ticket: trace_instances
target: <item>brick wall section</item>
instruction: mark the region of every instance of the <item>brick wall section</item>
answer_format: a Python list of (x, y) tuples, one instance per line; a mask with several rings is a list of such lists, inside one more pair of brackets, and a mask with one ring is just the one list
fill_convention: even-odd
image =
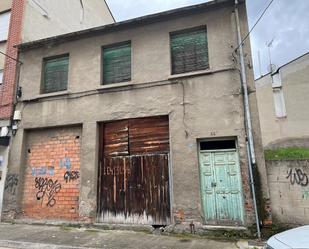
[[(3, 75), (4, 82), (0, 89), (0, 119), (2, 120), (6, 119), (10, 119), (13, 111), (13, 105), (16, 88), (17, 62), (7, 57), (6, 57), (5, 61), (4, 70), (4, 77)], [(25, 1), (23, 0), (14, 0), (12, 2), (11, 15), (11, 19), (9, 29), (9, 33), (8, 37), (7, 44), (6, 54), (13, 58), (18, 58), (18, 51), (14, 46), (22, 42), (21, 41), (22, 24)]]
[(50, 219), (75, 220), (79, 218), (79, 203), (80, 181), (80, 159), (81, 137), (81, 130), (78, 128), (68, 128), (64, 129), (50, 129), (38, 131), (31, 131), (27, 136), (27, 160), (24, 180), (22, 208), (23, 216), (27, 218), (40, 219)]

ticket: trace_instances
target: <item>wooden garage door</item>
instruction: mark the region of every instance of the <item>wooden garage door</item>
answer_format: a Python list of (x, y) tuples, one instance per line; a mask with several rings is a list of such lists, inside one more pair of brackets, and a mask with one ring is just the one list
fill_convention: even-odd
[(164, 116), (147, 118), (126, 120), (102, 124), (100, 128), (100, 153), (99, 200), (99, 221), (103, 222), (148, 224), (157, 225), (169, 224), (170, 220), (169, 177), (169, 134), (168, 117)]

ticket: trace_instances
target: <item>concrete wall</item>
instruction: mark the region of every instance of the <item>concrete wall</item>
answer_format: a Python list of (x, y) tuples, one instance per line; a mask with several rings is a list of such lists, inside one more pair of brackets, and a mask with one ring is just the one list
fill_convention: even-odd
[(55, 0), (51, 1), (39, 0), (27, 0), (26, 3), (23, 27), (22, 38), (23, 42), (26, 42), (67, 33), (98, 26), (109, 24), (115, 22), (104, 0), (84, 0), (80, 2), (79, 0)]
[[(24, 162), (26, 152), (24, 147), (27, 130), (34, 129), (82, 124), (81, 166), (80, 215), (95, 218), (96, 214), (98, 151), (98, 122), (161, 115), (169, 115), (171, 148), (172, 210), (176, 220), (178, 214), (182, 214), (183, 221), (203, 224), (199, 179), (198, 147), (197, 139), (208, 138), (237, 137), (238, 141), (242, 175), (245, 216), (246, 226), (253, 222), (253, 208), (249, 185), (245, 138), (244, 114), (239, 73), (235, 68), (232, 53), (236, 46), (235, 19), (232, 6), (212, 11), (147, 25), (64, 43), (60, 45), (48, 46), (24, 52), (20, 56), (24, 63), (20, 75), (20, 85), (23, 90), (22, 99), (17, 108), (22, 111), (22, 119), (17, 134), (14, 139), (10, 156), (10, 173), (23, 175)], [(169, 32), (193, 27), (207, 24), (208, 36), (210, 69), (202, 72), (184, 74), (185, 78), (171, 75), (170, 64)], [(100, 84), (101, 46), (131, 39), (132, 47), (132, 82), (104, 86)], [(70, 53), (69, 80), (68, 91), (44, 95), (40, 95), (40, 86), (42, 58), (63, 53)], [(251, 93), (250, 98), (253, 115), (253, 122), (258, 163), (264, 184), (267, 180), (259, 134), (259, 122), (257, 113), (255, 95)], [(250, 88), (254, 90), (252, 69), (247, 67)], [(247, 32), (243, 7), (241, 16), (243, 33)], [(250, 60), (250, 47), (248, 44), (245, 48), (248, 60)], [(19, 184), (19, 194), (24, 187)], [(269, 196), (266, 190), (265, 196)]]
[(309, 222), (309, 161), (305, 160), (301, 161), (267, 161), (268, 178), (269, 182), (271, 200), (272, 212), (273, 218), (275, 222), (292, 225), (308, 224)]
[(309, 95), (309, 54), (308, 54), (300, 58), (281, 68), (280, 71), (282, 81), (282, 85), (287, 113), (287, 118), (276, 118), (272, 88), (272, 80), (270, 75), (265, 76), (262, 78), (257, 80), (256, 83), (257, 97), (262, 131), (263, 145), (266, 146), (270, 146), (273, 144), (280, 143), (289, 139), (295, 139), (309, 136), (309, 117), (307, 107), (309, 104), (308, 93)]

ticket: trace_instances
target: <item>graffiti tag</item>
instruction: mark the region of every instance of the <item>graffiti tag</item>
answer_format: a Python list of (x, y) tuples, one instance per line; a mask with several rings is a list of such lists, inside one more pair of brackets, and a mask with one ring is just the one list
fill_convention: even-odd
[(61, 190), (61, 184), (57, 181), (59, 180), (54, 181), (51, 179), (40, 177), (36, 177), (35, 180), (35, 187), (38, 191), (36, 195), (37, 200), (42, 200), (42, 203), (40, 204), (43, 204), (44, 199), (47, 199), (47, 203), (46, 206), (49, 207), (53, 207), (56, 203), (55, 195)]
[(77, 180), (78, 178), (79, 180), (80, 175), (79, 171), (66, 171), (64, 175), (64, 179), (66, 182), (66, 183)]
[(65, 158), (59, 161), (59, 167), (62, 168), (66, 168), (66, 170), (70, 170), (71, 168), (71, 163), (70, 158), (66, 157)]
[(15, 195), (17, 186), (18, 184), (18, 175), (16, 174), (9, 174), (6, 179), (5, 187), (5, 191), (6, 190), (12, 194), (13, 195)]
[(304, 186), (302, 187), (308, 186), (309, 182), (309, 180), (307, 174), (302, 171), (302, 169), (295, 168), (294, 170), (292, 169), (291, 169), (287, 172), (288, 174), (286, 178), (289, 179), (291, 184), (294, 185), (296, 183), (297, 185)]
[(31, 169), (32, 173), (32, 176), (46, 176), (46, 175), (50, 176), (54, 176), (54, 167), (41, 167), (37, 168), (33, 168)]

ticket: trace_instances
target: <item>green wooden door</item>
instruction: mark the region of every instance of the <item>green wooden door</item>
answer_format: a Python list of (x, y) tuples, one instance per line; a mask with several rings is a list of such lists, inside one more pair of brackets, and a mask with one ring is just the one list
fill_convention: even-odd
[(243, 209), (241, 177), (240, 171), (238, 154), (235, 148), (231, 150), (205, 151), (200, 151), (201, 194), (203, 211), (206, 223), (209, 224), (238, 225), (243, 224)]

